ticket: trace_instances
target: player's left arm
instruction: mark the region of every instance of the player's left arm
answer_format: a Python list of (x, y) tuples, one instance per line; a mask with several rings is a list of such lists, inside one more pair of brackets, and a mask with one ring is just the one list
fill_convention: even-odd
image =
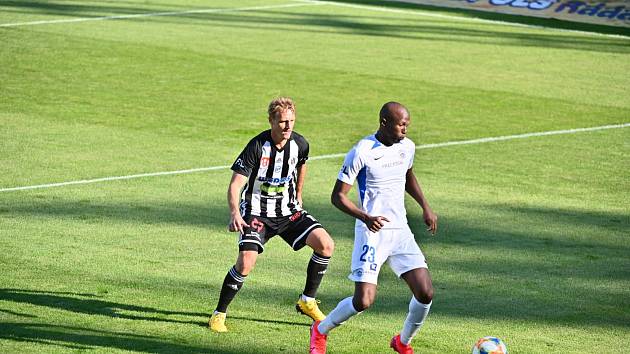
[(437, 230), (437, 216), (432, 210), (427, 200), (424, 195), (415, 175), (412, 168), (409, 168), (406, 174), (406, 179), (405, 188), (406, 192), (410, 194), (413, 198), (420, 206), (423, 210), (423, 218), (425, 223), (428, 227), (427, 231), (429, 231), (433, 234), (435, 234)]
[(302, 163), (297, 169), (296, 193), (296, 198), (299, 204), (299, 205), (303, 207), (302, 195), (303, 187), (306, 176), (307, 166), (306, 168), (306, 163)]

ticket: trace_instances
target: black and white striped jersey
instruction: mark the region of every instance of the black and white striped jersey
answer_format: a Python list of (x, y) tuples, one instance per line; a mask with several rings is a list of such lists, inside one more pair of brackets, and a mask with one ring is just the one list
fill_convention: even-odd
[(309, 146), (305, 138), (296, 132), (292, 132), (291, 137), (282, 149), (277, 149), (272, 139), (271, 130), (267, 130), (255, 137), (249, 142), (231, 167), (233, 171), (248, 177), (248, 181), (241, 194), (241, 213), (266, 217), (274, 217), (289, 216), (302, 209), (297, 200), (296, 188), (298, 167), (305, 163), (308, 158)]

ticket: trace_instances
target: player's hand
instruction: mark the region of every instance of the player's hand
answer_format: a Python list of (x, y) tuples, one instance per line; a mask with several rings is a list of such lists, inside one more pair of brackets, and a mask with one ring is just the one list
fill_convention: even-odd
[(428, 208), (423, 211), (423, 218), (425, 223), (428, 227), (427, 231), (431, 232), (432, 236), (433, 234), (434, 236), (437, 231), (437, 220), (438, 218), (436, 214), (429, 208)]
[(365, 223), (368, 228), (370, 231), (375, 233), (379, 231), (385, 224), (385, 223), (390, 221), (385, 217), (381, 216), (367, 216)]
[(230, 232), (234, 232), (238, 231), (243, 234), (243, 228), (245, 227), (249, 227), (249, 226), (244, 220), (241, 216), (240, 214), (234, 214), (232, 215), (231, 216), (230, 221), (228, 225), (228, 229)]

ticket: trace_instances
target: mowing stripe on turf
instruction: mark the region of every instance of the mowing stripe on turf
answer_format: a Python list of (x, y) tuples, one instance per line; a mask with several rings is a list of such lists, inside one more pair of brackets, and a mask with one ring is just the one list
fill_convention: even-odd
[(120, 15), (66, 19), (33, 21), (27, 22), (0, 24), (0, 27), (8, 27), (27, 26), (51, 24), (68, 23), (110, 20), (131, 19), (148, 17), (167, 16), (174, 16), (186, 14), (219, 13), (234, 12), (251, 11), (283, 8), (318, 5), (324, 5), (316, 2), (297, 2), (284, 4), (236, 8), (212, 9), (203, 9), (180, 11), (167, 12), (147, 13)]
[[(491, 137), (460, 141), (455, 141), (431, 144), (417, 145), (415, 149), (429, 149), (460, 145), (477, 144), (501, 141), (553, 135), (570, 134), (610, 129), (617, 129), (630, 127), (630, 123), (622, 123), (624, 124), (609, 125), (593, 127), (529, 133), (514, 135)], [(183, 170), (147, 173), (122, 176), (106, 177), (93, 179), (72, 181), (56, 183), (17, 187), (5, 188), (1, 188), (0, 192), (4, 192), (48, 188), (102, 182), (108, 181), (132, 179), (146, 177), (182, 174), (229, 169), (232, 165), (225, 165), (221, 166), (216, 166)], [(310, 160), (317, 160), (344, 157), (347, 153), (338, 153), (311, 157)]]
[(624, 39), (630, 39), (630, 37), (622, 35), (563, 29), (534, 25), (495, 20), (438, 14), (420, 10), (413, 10), (393, 9), (374, 6), (314, 0), (294, 0), (299, 2), (284, 4), (238, 8), (216, 9), (205, 9), (165, 12), (137, 14), (120, 15), (66, 19), (33, 21), (25, 22), (0, 24), (0, 27), (8, 27), (27, 26), (51, 24), (111, 20), (130, 19), (147, 17), (166, 16), (173, 16), (185, 14), (206, 13), (217, 13), (260, 10), (315, 5), (327, 5), (344, 7), (375, 11), (414, 15), (470, 22), (487, 23), (517, 27), (521, 27), (553, 30), (557, 31)]
[[(489, 23), (507, 26), (520, 27), (549, 30), (587, 35), (592, 35), (622, 39), (630, 39), (628, 36), (617, 34), (609, 34), (576, 30), (564, 29), (535, 25), (496, 20), (490, 20), (478, 18), (473, 18), (434, 13), (420, 10), (414, 10), (394, 9), (383, 7), (345, 3), (331, 1), (309, 0), (295, 0), (307, 3), (315, 3), (324, 4), (341, 7), (345, 7), (365, 10), (403, 14), (437, 18), (452, 20), (482, 23)], [(392, 0), (384, 0), (388, 2)]]

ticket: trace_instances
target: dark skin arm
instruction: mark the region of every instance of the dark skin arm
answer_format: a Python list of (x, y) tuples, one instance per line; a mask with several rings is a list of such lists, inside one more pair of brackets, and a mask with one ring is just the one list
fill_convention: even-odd
[(331, 197), (332, 204), (345, 213), (364, 222), (370, 231), (377, 232), (389, 221), (386, 217), (380, 216), (372, 216), (364, 212), (359, 208), (348, 198), (348, 194), (352, 187), (352, 185), (347, 184), (339, 180), (337, 180), (332, 192)]
[(433, 212), (428, 203), (423, 193), (415, 175), (410, 167), (406, 174), (406, 180), (405, 189), (420, 206), (423, 210), (423, 217), (425, 224), (429, 227), (426, 229), (432, 233), (430, 234), (435, 234), (437, 230), (437, 215)]

